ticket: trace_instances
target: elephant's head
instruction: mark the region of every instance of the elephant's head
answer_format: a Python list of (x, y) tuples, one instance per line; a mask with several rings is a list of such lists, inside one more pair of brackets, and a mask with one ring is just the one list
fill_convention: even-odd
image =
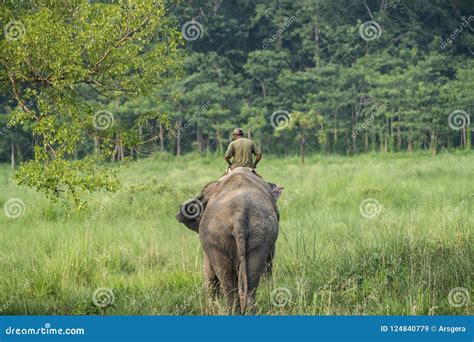
[(188, 200), (181, 205), (180, 210), (176, 215), (176, 219), (181, 223), (185, 225), (190, 229), (197, 232), (199, 231), (199, 225), (201, 217), (205, 207), (202, 200), (203, 196), (199, 196)]
[(180, 210), (176, 215), (176, 219), (190, 229), (196, 232), (199, 232), (199, 226), (202, 215), (204, 212), (208, 201), (214, 194), (216, 189), (219, 182), (212, 182), (205, 186), (202, 192), (199, 196), (192, 198), (188, 200), (181, 205)]

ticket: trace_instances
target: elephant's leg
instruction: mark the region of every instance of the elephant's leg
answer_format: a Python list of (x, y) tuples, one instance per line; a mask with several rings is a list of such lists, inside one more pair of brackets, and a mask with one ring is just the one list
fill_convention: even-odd
[(263, 275), (265, 278), (269, 278), (272, 276), (273, 264), (273, 260), (275, 253), (275, 245), (273, 245), (272, 247), (271, 245), (270, 251), (268, 255), (266, 263), (266, 267), (265, 271)]
[(239, 312), (239, 305), (237, 293), (238, 293), (237, 286), (236, 272), (235, 271), (232, 259), (224, 253), (216, 248), (209, 252), (210, 263), (219, 281), (222, 290), (225, 297), (228, 308), (228, 313), (232, 314), (235, 312)]
[(259, 282), (260, 278), (266, 273), (268, 265), (267, 263), (269, 258), (270, 250), (266, 248), (261, 248), (259, 249), (254, 249), (251, 253), (247, 255), (247, 264), (248, 294), (248, 298), (247, 307), (252, 311), (250, 312), (255, 313), (255, 304), (256, 292)]
[(208, 257), (206, 253), (204, 253), (203, 267), (204, 279), (204, 284), (208, 291), (211, 296), (215, 296), (218, 295), (219, 289), (219, 281), (217, 276), (212, 268)]

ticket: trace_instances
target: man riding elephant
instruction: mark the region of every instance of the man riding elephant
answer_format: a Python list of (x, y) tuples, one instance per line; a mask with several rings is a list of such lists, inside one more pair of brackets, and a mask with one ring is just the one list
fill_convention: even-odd
[[(240, 128), (235, 128), (232, 133), (233, 141), (229, 145), (225, 153), (224, 157), (228, 165), (228, 169), (226, 173), (234, 171), (237, 167), (245, 167), (254, 170), (253, 172), (256, 173), (255, 170), (258, 164), (262, 157), (262, 153), (256, 144), (251, 140), (243, 137), (243, 130)], [(253, 155), (255, 155), (255, 161), (253, 161)]]
[(215, 291), (220, 287), (227, 300), (230, 313), (238, 312), (243, 313), (254, 309), (256, 292), (261, 276), (270, 272), (273, 258), (275, 253), (275, 244), (278, 234), (279, 222), (279, 215), (271, 185), (245, 167), (238, 167), (231, 173), (205, 186), (201, 194), (197, 197), (184, 203), (176, 216), (177, 220), (199, 234), (200, 239), (204, 252), (204, 276), (205, 284)]
[[(255, 143), (251, 140), (243, 137), (243, 130), (240, 128), (235, 128), (232, 133), (233, 141), (229, 144), (224, 157), (228, 164), (228, 168), (225, 174), (226, 175), (241, 167), (246, 168), (259, 177), (262, 178), (255, 170), (262, 157), (262, 152)], [(274, 198), (277, 200), (281, 194), (283, 189), (284, 188), (272, 183), (268, 183), (271, 187)], [(255, 155), (255, 161), (253, 161), (253, 155)]]

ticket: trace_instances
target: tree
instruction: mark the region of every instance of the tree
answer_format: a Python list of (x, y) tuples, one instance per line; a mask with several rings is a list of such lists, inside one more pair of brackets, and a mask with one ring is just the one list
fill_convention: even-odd
[[(119, 185), (114, 172), (98, 162), (99, 157), (110, 155), (118, 145), (123, 148), (125, 143), (122, 131), (125, 127), (115, 122), (114, 112), (100, 106), (93, 108), (84, 89), (89, 88), (96, 92), (98, 100), (119, 94), (138, 94), (147, 92), (152, 86), (161, 85), (174, 78), (179, 67), (178, 48), (180, 34), (169, 19), (165, 1), (137, 1), (114, 4), (91, 3), (83, 0), (71, 2), (40, 1), (32, 8), (27, 5), (3, 5), (0, 14), (2, 27), (6, 27), (6, 37), (0, 41), (1, 51), (0, 55), (2, 88), (11, 94), (18, 106), (12, 113), (12, 119), (22, 124), (32, 123), (32, 132), (35, 137), (34, 160), (23, 164), (15, 176), (18, 183), (33, 187), (54, 199), (60, 197), (73, 200), (79, 208), (84, 204), (80, 194), (103, 189), (116, 190)], [(78, 144), (95, 137), (101, 144), (101, 156), (89, 156), (81, 160), (70, 160)], [(112, 134), (107, 130), (117, 126)]]
[(290, 132), (295, 132), (295, 138), (298, 142), (300, 147), (300, 156), (301, 164), (304, 165), (305, 149), (307, 139), (312, 136), (318, 137), (320, 143), (325, 144), (325, 134), (318, 134), (318, 131), (322, 126), (324, 120), (321, 115), (317, 114), (316, 110), (312, 109), (306, 113), (299, 111), (293, 111), (287, 119), (280, 121), (280, 125), (276, 127), (275, 132), (277, 136), (287, 129)]

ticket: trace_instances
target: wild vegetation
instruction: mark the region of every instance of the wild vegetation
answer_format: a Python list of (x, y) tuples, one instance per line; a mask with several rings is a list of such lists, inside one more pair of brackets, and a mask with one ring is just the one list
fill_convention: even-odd
[(115, 174), (106, 162), (145, 157), (158, 150), (179, 155), (190, 152), (222, 152), (229, 140), (232, 127), (240, 126), (268, 153), (281, 155), (298, 154), (302, 156), (316, 152), (347, 155), (372, 151), (389, 152), (427, 150), (434, 156), (441, 150), (472, 149), (471, 116), (474, 98), (473, 34), (474, 18), (471, 1), (346, 0), (256, 1), (250, 0), (169, 2), (164, 0), (146, 1), (35, 1), (5, 2), (0, 9), (1, 24), (7, 34), (0, 39), (1, 128), (0, 141), (0, 160), (15, 165), (24, 162), (15, 175), (18, 182), (37, 189), (53, 198), (64, 197), (81, 207), (85, 201), (80, 194), (103, 189), (118, 189)]
[[(473, 229), (474, 190), (466, 185), (474, 166), (474, 160), (469, 153), (443, 154), (434, 159), (428, 153), (412, 154), (343, 156), (310, 156), (303, 167), (296, 157), (267, 157), (262, 162), (260, 171), (264, 177), (286, 187), (280, 200), (281, 225), (273, 276), (262, 282), (257, 294), (259, 314), (473, 314), (472, 305), (465, 296), (457, 303), (449, 292), (456, 288), (472, 289)], [(204, 184), (220, 176), (224, 170), (218, 156), (189, 155), (177, 158), (167, 154), (157, 154), (134, 163), (119, 175), (124, 186), (117, 194), (97, 194), (86, 210), (75, 212), (48, 203), (43, 195), (15, 185), (11, 179), (11, 171), (5, 164), (0, 170), (0, 205), (12, 198), (21, 198), (25, 205), (18, 218), (0, 215), (0, 297), (2, 314), (225, 314), (224, 303), (208, 297), (202, 287), (202, 253), (197, 234), (177, 222), (174, 217), (183, 201), (196, 195)], [(101, 308), (93, 304), (94, 292), (100, 288), (110, 289), (114, 299)], [(380, 204), (370, 210), (360, 205), (368, 198)]]
[[(4, 1), (0, 9), (0, 197), (0, 312), (4, 314), (223, 314), (223, 304), (203, 291), (201, 273), (202, 254), (197, 235), (178, 223), (174, 217), (182, 202), (198, 194), (203, 186), (224, 173), (223, 153), (234, 127), (239, 127), (262, 148), (264, 157), (258, 171), (268, 180), (286, 187), (280, 200), (281, 226), (273, 275), (259, 286), (257, 314), (472, 314), (473, 202), (472, 172), (474, 52), (472, 1), (466, 0), (312, 0), (284, 1), (266, 0), (119, 1), (73, 0)], [(65, 206), (55, 204), (61, 198)]]

